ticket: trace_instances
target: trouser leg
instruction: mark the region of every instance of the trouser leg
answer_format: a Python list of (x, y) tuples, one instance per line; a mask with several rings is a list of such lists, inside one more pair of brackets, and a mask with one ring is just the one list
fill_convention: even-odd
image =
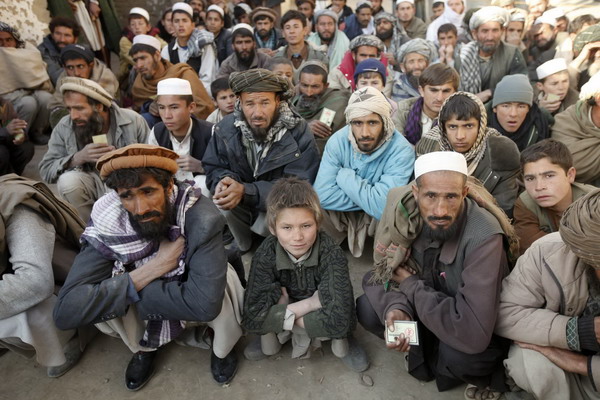
[(94, 202), (105, 193), (98, 189), (104, 186), (99, 180), (101, 179), (96, 174), (78, 171), (68, 171), (59, 176), (57, 183), (57, 189), (61, 197), (74, 206), (78, 212), (83, 221), (87, 223), (90, 217)]
[(384, 339), (385, 326), (380, 320), (371, 304), (368, 299), (366, 295), (363, 294), (357, 298), (356, 303), (356, 309), (358, 321), (365, 329), (380, 338)]
[(251, 226), (253, 222), (253, 215), (250, 210), (242, 206), (239, 205), (233, 209), (222, 211), (222, 212), (226, 218), (228, 226), (238, 245), (240, 250), (244, 252), (248, 251), (252, 245), (252, 235)]

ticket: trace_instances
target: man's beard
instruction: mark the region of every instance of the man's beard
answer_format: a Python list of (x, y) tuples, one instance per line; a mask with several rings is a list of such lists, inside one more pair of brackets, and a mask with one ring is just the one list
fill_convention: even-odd
[[(152, 211), (142, 215), (134, 215), (128, 212), (129, 220), (136, 233), (145, 240), (154, 241), (159, 241), (167, 237), (169, 229), (171, 225), (170, 221), (170, 217), (172, 213), (172, 206), (168, 198), (168, 195), (165, 190), (165, 204), (164, 215), (157, 211)], [(151, 217), (158, 217), (161, 219), (157, 222), (141, 222), (139, 221)]]
[(241, 52), (235, 51), (238, 61), (245, 67), (250, 67), (255, 55), (255, 51), (254, 49), (249, 52)]
[(318, 35), (322, 42), (328, 44), (332, 41), (333, 41), (335, 34), (335, 32), (327, 37), (323, 36), (319, 31), (318, 34)]
[(78, 146), (81, 149), (88, 144), (92, 143), (92, 137), (101, 133), (102, 131), (104, 121), (102, 117), (98, 111), (94, 110), (92, 114), (88, 120), (85, 124), (80, 126), (75, 123), (78, 122), (84, 122), (81, 120), (72, 120), (72, 128), (74, 132)]
[(274, 114), (270, 125), (266, 128), (256, 127), (252, 126), (244, 114), (244, 119), (251, 131), (255, 140), (259, 143), (264, 143), (267, 139), (269, 131), (271, 128), (279, 118), (279, 112), (277, 109)]
[(261, 30), (257, 30), (258, 36), (262, 39), (260, 40), (265, 40), (269, 38), (271, 31), (272, 30), (267, 30), (263, 29)]
[(406, 73), (407, 77), (407, 79), (410, 84), (413, 88), (418, 89), (419, 85), (419, 77), (414, 75), (413, 76), (413, 71)]
[(314, 114), (318, 110), (320, 103), (320, 99), (321, 95), (308, 96), (301, 94), (299, 98), (298, 105), (298, 109), (303, 111), (309, 111)]
[[(435, 241), (444, 242), (452, 238), (457, 234), (460, 227), (459, 224), (454, 221), (451, 225), (445, 228), (432, 228), (428, 223), (424, 224), (423, 229), (423, 234), (428, 238)], [(441, 220), (451, 220), (451, 217), (435, 217), (432, 216), (428, 217), (428, 221)]]
[(383, 41), (385, 41), (393, 36), (393, 29), (392, 29), (376, 33), (376, 36)]
[(500, 40), (492, 45), (484, 45), (484, 44), (480, 42), (476, 42), (478, 43), (478, 48), (485, 53), (488, 54), (494, 53), (499, 46), (500, 42)]
[(541, 44), (538, 44), (538, 42), (536, 42), (536, 47), (541, 51), (545, 51), (549, 49), (555, 45), (555, 43), (556, 35), (555, 35), (548, 40)]

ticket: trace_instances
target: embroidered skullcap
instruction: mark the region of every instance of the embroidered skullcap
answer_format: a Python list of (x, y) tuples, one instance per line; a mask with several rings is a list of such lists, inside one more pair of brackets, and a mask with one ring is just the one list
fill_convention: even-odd
[(206, 11), (207, 13), (211, 11), (217, 12), (221, 17), (223, 20), (224, 18), (224, 10), (220, 7), (217, 5), (213, 4), (208, 7)]
[(372, 9), (373, 8), (372, 3), (368, 0), (363, 0), (357, 2), (355, 10), (357, 11), (361, 9), (362, 8), (368, 7)]
[(317, 21), (318, 23), (319, 18), (323, 16), (327, 16), (333, 19), (337, 25), (338, 20), (338, 16), (335, 12), (330, 9), (323, 9), (318, 11), (317, 11), (315, 15), (315, 21)]
[(22, 40), (20, 35), (18, 31), (13, 27), (4, 22), (0, 22), (0, 32), (6, 32), (12, 35), (15, 40), (17, 43), (17, 48), (24, 48), (26, 43)]
[(355, 50), (359, 47), (363, 46), (367, 46), (376, 47), (380, 52), (384, 52), (384, 43), (377, 36), (373, 35), (360, 35), (351, 40), (349, 46), (350, 50)]
[(477, 29), (481, 25), (485, 23), (492, 22), (499, 22), (501, 26), (505, 27), (508, 23), (509, 19), (509, 13), (506, 9), (494, 6), (488, 6), (482, 8), (473, 14), (469, 22), (469, 28), (472, 30)]
[[(350, 97), (345, 112), (346, 120), (348, 124), (355, 119), (367, 116), (372, 113), (376, 113), (382, 118), (384, 131), (386, 139), (391, 138), (395, 128), (391, 115), (392, 109), (390, 103), (380, 90), (369, 86), (355, 90)], [(349, 134), (352, 135), (351, 131)]]
[(148, 23), (150, 22), (150, 16), (147, 10), (144, 9), (140, 7), (135, 7), (130, 10), (129, 15), (140, 15), (145, 18)]
[(596, 268), (600, 267), (600, 224), (598, 224), (598, 215), (600, 215), (600, 189), (595, 189), (572, 203), (564, 212), (559, 225), (559, 232), (562, 239), (570, 250), (581, 260), (588, 265)]
[(277, 21), (277, 15), (274, 10), (271, 9), (266, 7), (256, 7), (252, 12), (251, 16), (251, 20), (254, 22), (257, 18), (261, 16), (265, 16), (269, 18), (273, 21)]
[(161, 43), (156, 37), (148, 35), (136, 35), (133, 39), (132, 45), (141, 44), (147, 45), (154, 48), (158, 51), (161, 51)]
[(427, 173), (441, 171), (452, 171), (460, 173), (468, 177), (467, 163), (465, 157), (460, 153), (452, 151), (436, 151), (422, 155), (416, 159), (414, 169), (415, 179), (417, 179), (421, 176)]
[(189, 4), (182, 2), (176, 2), (172, 7), (172, 11), (173, 13), (177, 11), (182, 11), (186, 13), (191, 17), (193, 17), (193, 9)]
[(63, 82), (60, 88), (61, 94), (63, 94), (68, 91), (72, 91), (80, 93), (99, 102), (107, 107), (111, 107), (113, 97), (101, 86), (97, 82), (87, 79), (75, 77), (64, 77)]
[(294, 94), (290, 87), (289, 82), (286, 78), (281, 77), (270, 71), (265, 69), (258, 68), (244, 71), (231, 73), (229, 79), (229, 85), (232, 91), (237, 95), (239, 95), (243, 92), (269, 92), (280, 93), (283, 100), (291, 98)]
[(567, 70), (568, 67), (565, 58), (557, 58), (548, 61), (536, 68), (536, 72), (538, 80), (541, 80), (549, 76), (559, 72)]
[(573, 50), (575, 54), (580, 53), (583, 48), (587, 43), (600, 41), (600, 24), (596, 24), (587, 28), (579, 33), (575, 38), (573, 42)]
[(191, 85), (189, 81), (183, 79), (175, 78), (167, 78), (169, 79), (164, 79), (158, 82), (157, 87), (157, 95), (193, 95)]
[(589, 79), (587, 83), (583, 85), (580, 92), (580, 97), (579, 95), (580, 100), (586, 100), (599, 94), (600, 94), (600, 72), (597, 72)]
[(239, 29), (245, 29), (252, 33), (254, 32), (254, 30), (252, 26), (246, 23), (237, 23), (232, 29), (232, 33)]
[(411, 53), (417, 53), (424, 56), (430, 61), (432, 61), (438, 58), (438, 53), (436, 48), (433, 42), (423, 39), (419, 38), (415, 38), (403, 44), (399, 49), (396, 54), (397, 61), (403, 64), (405, 56)]
[(300, 67), (298, 71), (299, 74), (301, 74), (304, 68), (308, 66), (313, 65), (318, 67), (324, 70), (327, 75), (329, 71), (327, 64), (323, 63), (323, 62), (316, 59), (312, 59), (314, 60), (309, 60), (304, 62)]
[(179, 156), (173, 151), (163, 147), (146, 144), (131, 144), (108, 153), (99, 158), (95, 166), (100, 172), (101, 179), (105, 179), (113, 172), (120, 169), (133, 168), (147, 168), (152, 167), (162, 169), (175, 174), (178, 170), (178, 166), (176, 160)]
[(79, 44), (69, 44), (62, 49), (60, 55), (61, 61), (64, 63), (68, 55), (74, 54), (76, 58), (80, 58), (85, 60), (88, 64), (94, 61), (94, 53), (86, 46)]
[(396, 20), (395, 16), (390, 13), (383, 11), (379, 13), (374, 17), (374, 22), (376, 23), (382, 20), (386, 20), (392, 23), (394, 23), (397, 21)]

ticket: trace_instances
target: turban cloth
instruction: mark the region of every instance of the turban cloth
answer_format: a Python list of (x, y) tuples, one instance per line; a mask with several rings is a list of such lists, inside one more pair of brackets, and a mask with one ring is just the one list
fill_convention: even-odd
[(596, 189), (572, 203), (563, 214), (560, 222), (559, 231), (562, 238), (572, 252), (584, 262), (589, 265), (596, 268), (600, 268), (600, 189)]
[(427, 58), (430, 62), (438, 58), (438, 53), (434, 44), (426, 39), (417, 38), (409, 41), (403, 44), (399, 49), (396, 55), (398, 62), (403, 63), (406, 55), (410, 53), (417, 53)]
[(270, 92), (281, 93), (282, 99), (286, 100), (293, 96), (293, 91), (290, 87), (288, 80), (275, 74), (269, 70), (263, 69), (253, 69), (245, 71), (231, 73), (229, 80), (229, 85), (232, 91), (237, 95), (243, 92)]

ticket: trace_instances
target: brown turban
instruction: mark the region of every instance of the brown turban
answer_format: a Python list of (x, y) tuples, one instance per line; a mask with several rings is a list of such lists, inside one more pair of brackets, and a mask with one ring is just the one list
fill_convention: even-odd
[(290, 87), (289, 83), (287, 79), (279, 76), (268, 70), (259, 68), (244, 71), (231, 73), (229, 80), (229, 85), (232, 91), (237, 95), (241, 94), (243, 92), (271, 92), (280, 93), (283, 100), (293, 97), (293, 91)]
[(572, 203), (564, 213), (561, 219), (559, 229), (560, 235), (571, 251), (585, 263), (596, 268), (600, 268), (600, 189), (596, 189)]
[(100, 171), (100, 175), (104, 180), (113, 172), (120, 169), (131, 168), (142, 168), (153, 167), (162, 169), (170, 172), (174, 175), (178, 170), (178, 166), (176, 160), (179, 156), (173, 151), (163, 147), (145, 144), (133, 144), (113, 151), (101, 157), (96, 164), (96, 168)]

